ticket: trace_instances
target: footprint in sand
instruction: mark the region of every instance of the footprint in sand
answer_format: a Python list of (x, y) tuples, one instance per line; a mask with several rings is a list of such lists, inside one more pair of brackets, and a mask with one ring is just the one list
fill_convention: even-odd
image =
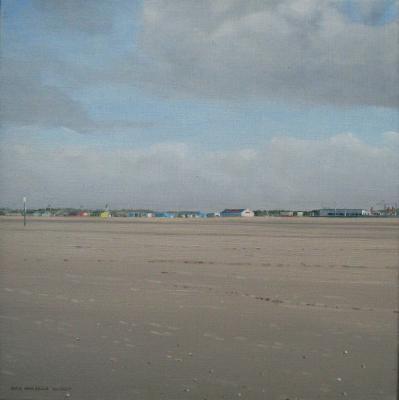
[(151, 322), (150, 324), (149, 322), (149, 325), (154, 327), (158, 327), (158, 328), (162, 326), (161, 324), (155, 322)]
[(161, 336), (170, 336), (173, 335), (169, 332), (168, 331), (162, 332), (151, 330), (150, 333), (154, 335)]
[(206, 337), (219, 341), (224, 341), (225, 339), (216, 335), (216, 334), (206, 332), (206, 333), (203, 334), (204, 337)]

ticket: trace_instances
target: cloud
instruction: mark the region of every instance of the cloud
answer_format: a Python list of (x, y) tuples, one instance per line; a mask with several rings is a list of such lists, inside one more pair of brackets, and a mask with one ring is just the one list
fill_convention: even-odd
[(298, 139), (290, 137), (277, 137), (259, 147), (228, 151), (207, 151), (181, 143), (161, 143), (143, 148), (132, 149), (98, 146), (94, 141), (84, 146), (76, 146), (72, 143), (62, 145), (40, 139), (32, 132), (30, 141), (20, 144), (14, 135), (4, 139), (2, 144), (0, 185), (1, 205), (17, 205), (24, 194), (29, 197), (31, 206), (39, 206), (44, 204), (95, 207), (100, 207), (109, 201), (113, 207), (148, 207), (158, 209), (221, 209), (225, 207), (281, 208), (315, 208), (326, 206), (368, 207), (382, 200), (394, 203), (399, 198), (397, 172), (399, 168), (396, 145), (392, 144), (392, 139), (399, 137), (398, 133), (391, 132), (384, 135), (379, 146), (371, 146), (351, 134), (342, 134), (319, 140)]
[[(20, 60), (3, 58), (0, 79), (2, 93), (0, 97), (0, 118), (4, 126), (40, 126), (44, 128), (53, 127), (64, 127), (83, 134), (114, 134), (139, 131), (155, 126), (153, 122), (136, 120), (113, 120), (99, 121), (92, 118), (83, 104), (73, 98), (60, 88), (46, 84), (42, 79), (43, 67), (42, 62), (33, 57), (30, 63)], [(61, 63), (57, 59), (48, 60), (47, 68), (59, 68)]]
[(342, 10), (342, 2), (326, 0), (288, 0), (261, 2), (253, 0), (215, 1), (177, 1), (145, 0), (142, 13), (142, 30), (139, 42), (140, 49), (149, 61), (141, 78), (161, 93), (175, 92), (186, 95), (226, 99), (252, 97), (270, 101), (281, 100), (304, 103), (347, 105), (370, 105), (390, 107), (398, 107), (398, 49), (397, 44), (398, 26), (396, 21), (380, 25), (369, 24), (370, 20), (383, 13), (389, 2), (373, 1), (359, 2), (359, 13), (364, 13), (364, 23), (354, 22)]
[(53, 86), (48, 86), (43, 83), (40, 74), (40, 69), (35, 64), (12, 60), (3, 59), (1, 75), (1, 84), (2, 90), (0, 115), (3, 123), (21, 125), (40, 124), (44, 126), (57, 126), (78, 127), (89, 123), (90, 119), (81, 105), (69, 97), (64, 92)]
[(399, 152), (399, 132), (391, 131), (388, 132), (385, 132), (383, 135), (383, 139), (387, 145), (392, 146), (396, 146)]
[[(6, 25), (2, 70), (1, 120), (5, 124), (20, 125), (64, 126), (83, 133), (144, 130), (147, 123), (140, 121), (94, 121), (85, 105), (77, 100), (89, 94), (90, 88), (103, 85), (115, 89), (121, 86), (130, 88), (134, 96), (138, 87), (142, 94), (155, 93), (165, 99), (175, 96), (245, 102), (250, 97), (265, 102), (281, 101), (288, 103), (329, 104), (344, 106), (371, 105), (393, 107), (398, 106), (398, 62), (399, 56), (397, 44), (398, 26), (395, 22), (375, 25), (371, 22), (379, 18), (393, 3), (389, 0), (382, 1), (368, 0), (354, 3), (364, 22), (354, 22), (339, 6), (343, 2), (326, 0), (277, 0), (262, 2), (255, 0), (205, 1), (185, 0), (145, 0), (140, 14), (125, 0), (112, 2), (88, 0), (36, 0), (32, 2), (36, 15), (29, 7), (18, 24), (31, 17), (22, 31), (31, 36), (46, 33), (49, 39), (33, 40), (14, 35), (11, 27)], [(116, 21), (122, 25), (135, 25), (136, 40), (126, 36), (127, 29), (117, 30)], [(93, 95), (91, 106), (95, 107), (97, 98)]]

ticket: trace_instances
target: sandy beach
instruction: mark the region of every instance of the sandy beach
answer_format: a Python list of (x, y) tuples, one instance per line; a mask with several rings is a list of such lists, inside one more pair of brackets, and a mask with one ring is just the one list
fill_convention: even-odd
[(25, 229), (21, 218), (1, 217), (0, 222), (0, 249), (1, 399), (77, 399), (81, 400), (142, 399), (167, 400), (190, 399), (239, 399), (304, 400), (323, 399), (392, 400), (396, 398), (397, 364), (397, 325), (398, 219), (255, 218), (241, 219), (185, 219), (167, 220), (145, 219), (47, 218), (29, 219)]

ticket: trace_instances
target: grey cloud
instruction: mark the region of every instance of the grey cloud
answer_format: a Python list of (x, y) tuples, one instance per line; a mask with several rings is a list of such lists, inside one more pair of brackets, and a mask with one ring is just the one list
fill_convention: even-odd
[(109, 201), (113, 207), (147, 207), (161, 209), (220, 209), (224, 207), (283, 208), (312, 208), (329, 206), (368, 207), (384, 199), (388, 202), (397, 202), (399, 192), (397, 174), (399, 163), (397, 156), (399, 133), (387, 132), (379, 146), (371, 146), (349, 134), (338, 135), (322, 140), (301, 140), (288, 137), (275, 138), (261, 147), (232, 151), (202, 151), (181, 143), (164, 143), (140, 149), (104, 148), (89, 146), (63, 146), (35, 141), (24, 145), (12, 140), (2, 146), (0, 184), (0, 204), (5, 205), (15, 205), (25, 193), (29, 198), (32, 206), (44, 204), (99, 207)]
[(1, 87), (2, 91), (0, 116), (3, 124), (29, 125), (58, 126), (64, 126), (72, 128), (90, 124), (90, 119), (80, 104), (72, 99), (56, 87), (50, 86), (43, 84), (40, 75), (40, 69), (36, 69), (34, 65), (27, 63), (2, 59)]
[[(238, 0), (232, 1), (176, 1), (146, 0), (142, 11), (143, 27), (140, 38), (140, 49), (149, 61), (142, 79), (158, 87), (160, 93), (174, 92), (189, 95), (217, 98), (253, 97), (270, 100), (278, 99), (309, 103), (330, 103), (338, 105), (372, 105), (393, 107), (398, 105), (398, 51), (397, 42), (398, 26), (394, 23), (378, 26), (351, 22), (343, 13), (339, 1), (301, 0), (287, 0), (267, 2)], [(369, 1), (368, 19), (382, 9), (377, 1)]]
[[(154, 126), (154, 122), (148, 121), (121, 120), (107, 121), (96, 121), (91, 118), (82, 104), (72, 98), (64, 91), (54, 86), (44, 84), (41, 78), (45, 62), (32, 57), (30, 64), (21, 60), (3, 59), (0, 80), (1, 87), (0, 106), (0, 117), (3, 125), (10, 126), (23, 126), (64, 127), (71, 129), (76, 133), (91, 134), (125, 133), (145, 130)], [(58, 59), (49, 59), (46, 68), (55, 69), (64, 65)], [(74, 79), (73, 75), (69, 79), (69, 84)], [(68, 83), (67, 78), (64, 83)], [(75, 79), (74, 84), (78, 84)]]
[[(382, 26), (352, 23), (343, 14), (338, 6), (342, 2), (326, 0), (275, 0), (266, 2), (257, 0), (204, 1), (186, 0), (174, 1), (146, 0), (143, 5), (140, 24), (142, 28), (135, 51), (129, 54), (120, 55), (106, 66), (79, 62), (79, 54), (66, 57), (44, 46), (29, 49), (25, 60), (2, 59), (1, 104), (2, 124), (20, 125), (64, 126), (82, 133), (112, 133), (143, 130), (153, 125), (145, 121), (93, 121), (83, 105), (69, 96), (65, 90), (44, 84), (41, 78), (49, 73), (58, 81), (73, 88), (86, 87), (103, 83), (145, 89), (166, 98), (177, 95), (227, 100), (254, 97), (264, 101), (280, 100), (304, 103), (347, 105), (371, 105), (393, 107), (398, 105), (398, 69), (397, 24), (392, 23)], [(111, 29), (117, 13), (122, 13), (126, 4), (124, 0), (113, 2), (86, 0), (35, 0), (33, 4), (48, 24), (49, 30), (80, 30), (90, 33), (106, 32)], [(366, 0), (358, 3), (366, 21), (382, 14), (389, 1)]]

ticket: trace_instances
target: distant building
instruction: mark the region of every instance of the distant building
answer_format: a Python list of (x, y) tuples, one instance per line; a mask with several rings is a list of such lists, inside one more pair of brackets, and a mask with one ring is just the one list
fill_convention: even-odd
[(127, 214), (128, 217), (136, 217), (140, 218), (145, 217), (153, 217), (153, 212), (149, 210), (136, 210), (132, 211), (129, 211)]
[(175, 213), (167, 212), (155, 212), (154, 216), (157, 218), (175, 218), (176, 216), (176, 214)]
[(252, 210), (248, 209), (224, 209), (220, 214), (221, 217), (254, 217), (254, 213)]
[(179, 211), (177, 214), (178, 217), (183, 218), (205, 218), (207, 217), (207, 213), (200, 211)]
[(286, 217), (290, 217), (294, 216), (294, 212), (292, 211), (281, 211), (280, 214), (280, 216)]
[(51, 213), (47, 211), (38, 210), (33, 212), (32, 216), (39, 217), (50, 217), (51, 215)]
[(316, 215), (318, 215), (321, 217), (355, 217), (366, 216), (370, 215), (369, 211), (362, 209), (322, 209), (317, 211)]
[(209, 212), (211, 213), (207, 213), (207, 217), (209, 218), (220, 217), (220, 212)]

